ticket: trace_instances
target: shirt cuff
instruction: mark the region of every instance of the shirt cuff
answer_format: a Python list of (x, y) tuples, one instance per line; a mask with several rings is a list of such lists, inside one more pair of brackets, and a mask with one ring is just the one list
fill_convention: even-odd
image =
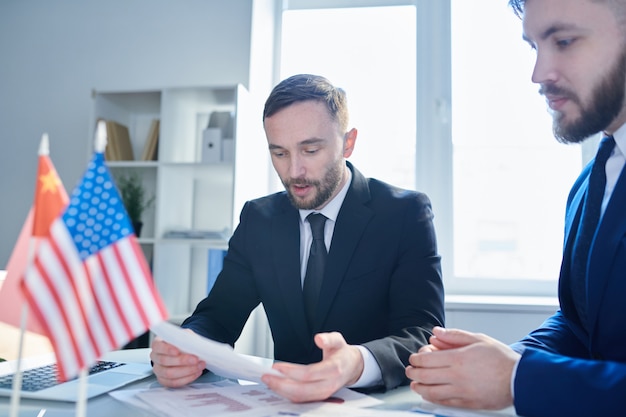
[(382, 385), (382, 373), (379, 366), (372, 353), (366, 348), (360, 345), (356, 345), (362, 356), (364, 363), (364, 369), (359, 379), (352, 385), (348, 386), (348, 388), (367, 388)]
[(518, 366), (520, 362), (521, 358), (521, 354), (517, 360), (513, 367), (511, 376), (510, 387), (511, 397), (514, 403), (515, 396), (514, 393), (514, 384)]

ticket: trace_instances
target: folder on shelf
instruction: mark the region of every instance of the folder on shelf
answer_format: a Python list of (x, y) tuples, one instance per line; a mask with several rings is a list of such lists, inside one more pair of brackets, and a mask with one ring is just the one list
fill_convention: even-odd
[(134, 160), (134, 156), (128, 129), (126, 126), (111, 120), (106, 120), (107, 136), (107, 147), (105, 150), (105, 158), (110, 161), (123, 161)]
[(234, 113), (230, 111), (215, 111), (210, 114), (209, 122), (207, 127), (212, 128), (220, 128), (222, 135), (222, 137), (230, 139), (234, 138)]
[(216, 128), (205, 128), (202, 133), (202, 144), (201, 161), (204, 163), (217, 163), (221, 161), (222, 149), (222, 140), (221, 133), (220, 129)]
[(145, 143), (141, 159), (145, 161), (150, 161), (157, 160), (158, 143), (159, 131), (159, 119), (153, 119), (151, 123), (149, 131), (148, 136)]
[(115, 161), (119, 160), (119, 152), (113, 138), (115, 132), (113, 126), (109, 122), (105, 120), (106, 127), (107, 133), (107, 144), (105, 150), (105, 161)]
[(115, 140), (119, 153), (120, 160), (128, 161), (129, 160), (134, 160), (134, 155), (133, 150), (130, 139), (128, 128), (124, 125), (114, 122), (110, 122), (113, 123), (115, 134)]

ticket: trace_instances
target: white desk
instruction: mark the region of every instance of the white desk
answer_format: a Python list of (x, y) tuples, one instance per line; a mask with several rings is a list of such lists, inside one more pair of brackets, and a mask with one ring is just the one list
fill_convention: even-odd
[[(121, 402), (106, 394), (89, 400), (87, 407), (87, 417), (154, 417), (155, 415), (145, 410), (136, 408)], [(19, 417), (66, 417), (75, 416), (75, 403), (31, 400), (21, 399)], [(405, 386), (383, 393), (371, 395), (382, 400), (386, 403), (376, 408), (382, 408), (406, 410), (421, 402), (421, 397)], [(149, 349), (133, 349), (112, 352), (104, 356), (105, 360), (136, 362), (149, 362)], [(516, 415), (511, 408), (498, 412), (477, 412), (465, 410), (463, 415), (474, 416), (509, 417)], [(145, 379), (122, 388), (127, 389), (147, 388), (151, 386), (160, 386), (153, 375)], [(9, 416), (10, 397), (0, 397), (0, 417)], [(210, 379), (212, 375), (208, 374), (201, 378)], [(43, 408), (47, 411), (43, 414), (39, 414)]]

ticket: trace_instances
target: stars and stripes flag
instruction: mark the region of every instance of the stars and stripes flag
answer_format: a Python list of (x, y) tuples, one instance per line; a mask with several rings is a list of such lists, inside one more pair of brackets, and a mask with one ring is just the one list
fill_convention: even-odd
[(57, 358), (60, 381), (76, 377), (80, 371), (95, 364), (100, 357), (107, 352), (119, 348), (157, 323), (167, 318), (165, 306), (153, 283), (151, 273), (110, 173), (104, 162), (103, 152), (96, 151), (84, 175), (70, 197), (69, 205), (52, 223), (46, 238), (39, 243), (32, 263), (26, 270), (23, 286), (29, 305), (46, 329)]

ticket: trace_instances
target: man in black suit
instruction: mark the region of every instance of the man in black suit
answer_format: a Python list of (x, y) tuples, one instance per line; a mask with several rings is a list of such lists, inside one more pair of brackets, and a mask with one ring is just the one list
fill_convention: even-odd
[[(405, 373), (409, 355), (427, 343), (433, 327), (444, 323), (443, 288), (430, 202), (426, 195), (393, 187), (378, 180), (366, 178), (346, 160), (353, 152), (357, 135), (356, 129), (348, 129), (348, 113), (345, 93), (322, 77), (304, 74), (287, 78), (274, 88), (265, 104), (263, 121), (273, 165), (285, 187), (285, 191), (247, 202), (242, 210), (239, 224), (230, 241), (223, 268), (211, 292), (182, 326), (209, 338), (234, 345), (249, 315), (259, 303), (263, 303), (274, 340), (276, 367), (286, 378), (263, 375), (263, 382), (276, 392), (296, 402), (326, 399), (342, 387), (389, 389), (408, 382)], [(185, 354), (158, 338), (153, 342), (151, 357), (158, 380), (164, 385), (173, 387), (185, 385), (200, 376), (205, 364), (195, 356)], [(310, 308), (305, 308), (307, 266), (313, 233), (307, 216), (312, 212), (324, 214), (323, 238), (327, 254), (319, 293)]]

